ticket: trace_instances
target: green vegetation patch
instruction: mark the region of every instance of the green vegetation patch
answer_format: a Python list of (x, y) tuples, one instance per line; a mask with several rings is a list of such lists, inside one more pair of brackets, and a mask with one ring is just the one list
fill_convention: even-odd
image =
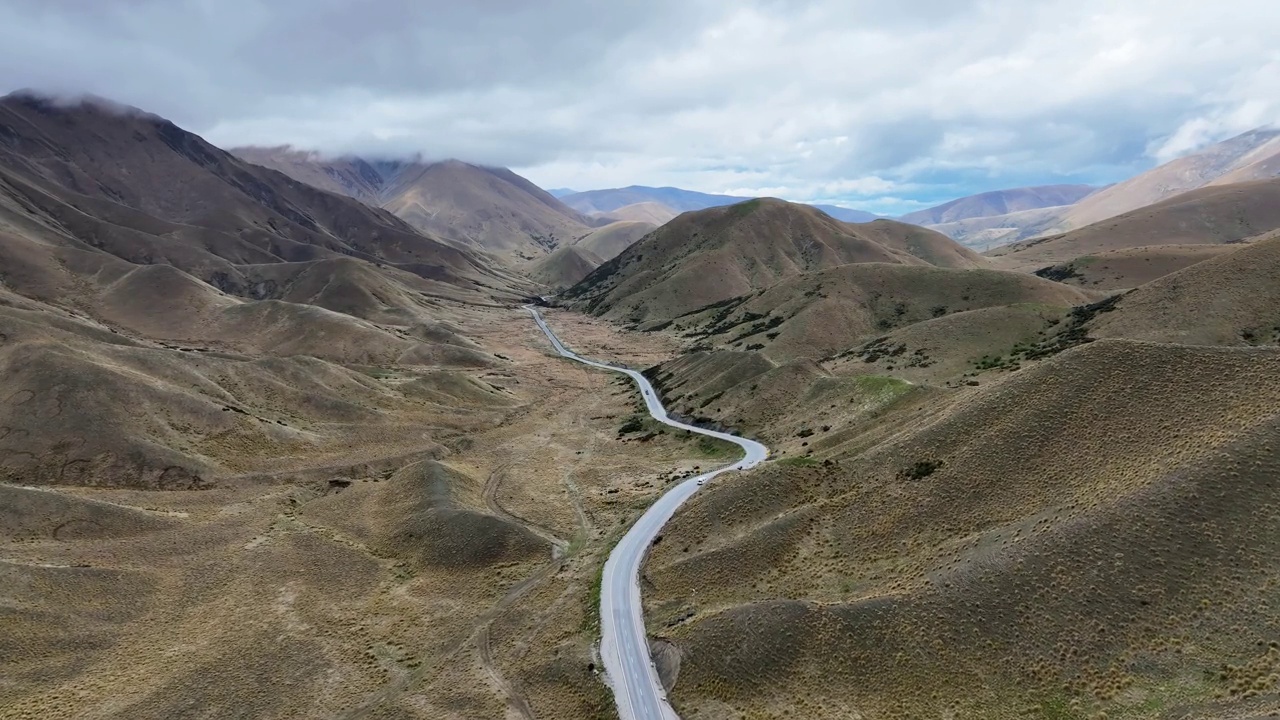
[(698, 452), (703, 456), (709, 458), (729, 458), (735, 456), (739, 451), (739, 447), (735, 444), (712, 437), (703, 435), (699, 435), (698, 440), (695, 446)]
[(854, 378), (859, 389), (865, 393), (879, 397), (887, 401), (895, 399), (911, 391), (914, 386), (907, 381), (888, 376), (870, 375), (861, 375)]

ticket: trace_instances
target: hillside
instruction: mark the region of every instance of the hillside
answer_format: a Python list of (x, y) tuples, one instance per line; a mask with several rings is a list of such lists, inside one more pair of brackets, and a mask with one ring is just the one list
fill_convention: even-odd
[[(1264, 529), (1276, 522), (1275, 458), (1269, 449), (1280, 435), (1275, 409), (1280, 387), (1276, 349), (1192, 348), (1102, 340), (950, 399), (909, 387), (873, 403), (874, 422), (862, 410), (874, 395), (829, 394), (838, 409), (826, 409), (809, 392), (778, 401), (808, 408), (807, 458), (783, 458), (744, 478), (710, 485), (676, 514), (645, 568), (648, 624), (681, 657), (671, 703), (684, 716), (731, 714), (768, 706), (781, 716), (832, 717), (853, 709), (865, 717), (1210, 717), (1275, 705), (1227, 698), (1273, 698), (1277, 654), (1267, 646), (1279, 545)], [(869, 437), (868, 426), (893, 428)]]
[(326, 158), (314, 152), (298, 151), (287, 147), (273, 148), (245, 147), (232, 149), (233, 154), (255, 164), (271, 168), (319, 188), (348, 195), (371, 205), (388, 210), (422, 232), (469, 246), (518, 259), (530, 259), (547, 254), (555, 247), (589, 231), (595, 222), (573, 211), (529, 181), (504, 168), (481, 167), (454, 160), (431, 162), (412, 160), (369, 161), (356, 157)]
[(993, 250), (989, 254), (1000, 266), (1023, 270), (1034, 270), (1088, 255), (1123, 249), (1157, 245), (1195, 245), (1236, 243), (1280, 227), (1280, 178), (1269, 180), (1207, 187), (1181, 194), (1150, 206), (1062, 234), (1021, 242)]
[(680, 213), (662, 204), (650, 201), (628, 205), (605, 212), (594, 212), (591, 216), (613, 221), (635, 221), (651, 223), (655, 226), (664, 224)]
[(386, 163), (372, 163), (356, 157), (327, 158), (316, 152), (296, 149), (289, 146), (267, 147), (232, 147), (231, 153), (250, 163), (279, 171), (296, 180), (326, 191), (350, 196), (375, 207), (380, 205), (381, 190), (387, 181), (379, 167), (388, 168)]
[(935, 232), (887, 221), (861, 225), (844, 224), (813, 208), (773, 199), (765, 199), (683, 214), (642, 239), (566, 292), (565, 297), (586, 311), (636, 323), (660, 322), (773, 285), (787, 277), (849, 263), (875, 262), (950, 267), (980, 267), (983, 259)]
[(618, 220), (595, 230), (574, 241), (573, 245), (588, 251), (601, 258), (601, 262), (614, 258), (644, 236), (656, 229), (657, 225), (649, 222)]
[(992, 191), (961, 198), (936, 206), (904, 215), (898, 218), (902, 222), (930, 226), (977, 218), (982, 218), (1045, 208), (1072, 205), (1097, 189), (1087, 185), (1049, 185)]
[(1030, 237), (1039, 235), (1053, 227), (1064, 207), (1056, 206), (1020, 211), (1007, 214), (973, 218), (928, 226), (934, 230), (944, 234), (965, 246), (978, 251), (985, 251)]
[(328, 193), (235, 158), (166, 121), (134, 109), (117, 108), (95, 100), (64, 107), (31, 95), (15, 94), (0, 100), (0, 130), (7, 139), (0, 149), (0, 228), (38, 240), (45, 246), (43, 263), (77, 257), (80, 264), (122, 261), (139, 264), (168, 263), (233, 294), (250, 295), (252, 283), (237, 266), (285, 262), (307, 262), (344, 256), (394, 266), (431, 281), (453, 296), (479, 299), (509, 287), (516, 280), (478, 255), (421, 234), (391, 214), (367, 206), (353, 199)]
[[(601, 373), (554, 358), (519, 302), (540, 287), (489, 264), (489, 257), (421, 233), (389, 213), (237, 159), (163, 119), (103, 101), (54, 102), (23, 95), (0, 100), (0, 411), (0, 605), (4, 606), (2, 716), (40, 718), (105, 714), (138, 718), (210, 717), (497, 717), (516, 705), (549, 720), (604, 716), (611, 697), (592, 671), (591, 586), (619, 525), (633, 508), (651, 503), (665, 480), (709, 459), (708, 450), (685, 437), (619, 438), (634, 409), (632, 394)], [(666, 342), (621, 336), (602, 325), (578, 334), (653, 361), (668, 351)]]
[(1260, 180), (1275, 177), (1280, 149), (1280, 129), (1258, 128), (1176, 159), (1100, 191), (1076, 204), (1062, 214), (1057, 226), (1062, 231), (1078, 228), (1160, 202), (1176, 195), (1218, 183)]
[(668, 328), (698, 339), (698, 344), (756, 350), (773, 361), (787, 361), (802, 357), (822, 359), (898, 328), (956, 313), (1022, 304), (1064, 308), (1088, 303), (1093, 297), (1066, 285), (1019, 273), (994, 270), (966, 270), (920, 265), (859, 263), (838, 266), (787, 278), (761, 291), (674, 319)]
[(1085, 255), (1035, 271), (1036, 275), (1074, 286), (1112, 292), (1135, 288), (1189, 266), (1237, 249), (1235, 245), (1157, 245), (1107, 251)]
[(1087, 327), (1095, 337), (1114, 337), (1150, 341), (1204, 345), (1274, 345), (1280, 342), (1280, 319), (1275, 315), (1280, 303), (1280, 232), (1274, 232), (1252, 244), (1234, 248), (1145, 284), (1120, 298), (1113, 311), (1100, 316)]
[(675, 412), (708, 424), (737, 427), (770, 443), (773, 461), (734, 482), (714, 482), (677, 513), (645, 566), (647, 624), (679, 661), (671, 698), (681, 716), (730, 716), (766, 706), (779, 716), (828, 717), (855, 710), (862, 717), (1260, 718), (1280, 708), (1275, 677), (1280, 655), (1270, 644), (1280, 543), (1262, 529), (1278, 521), (1273, 446), (1280, 438), (1280, 325), (1280, 230), (1241, 243), (1125, 245), (1142, 227), (1221, 240), (1258, 229), (1275, 204), (1266, 181), (1198, 190), (1155, 206), (1155, 214), (1109, 220), (1136, 225), (1118, 242), (1101, 229), (1086, 242), (1121, 246), (1048, 268), (1040, 282), (1015, 272), (949, 270), (910, 264), (853, 264), (805, 273), (740, 298), (678, 318), (666, 326), (698, 343), (681, 357), (646, 370)]
[(561, 289), (571, 286), (579, 281), (605, 261), (586, 247), (578, 245), (568, 245), (557, 249), (550, 254), (530, 263), (525, 270), (532, 279), (552, 289)]
[[(674, 215), (686, 212), (730, 205), (753, 199), (747, 197), (712, 194), (667, 187), (628, 186), (621, 188), (586, 191), (563, 196), (561, 200), (567, 205), (584, 214), (607, 214), (629, 206), (648, 203), (661, 205)], [(813, 205), (817, 208), (837, 219), (846, 222), (868, 222), (879, 217), (871, 213), (832, 205)]]
[[(1203, 188), (1280, 177), (1280, 129), (1259, 128), (1202, 149), (1087, 195), (1070, 204), (966, 218), (956, 217), (927, 225), (974, 249), (985, 250), (1006, 244), (1079, 229), (1156, 204), (1184, 193)], [(933, 213), (947, 205), (922, 212)]]
[(401, 166), (387, 182), (380, 204), (418, 229), (499, 253), (529, 258), (544, 254), (588, 231), (592, 223), (525, 179), (503, 168), (484, 168), (453, 160), (428, 164), (412, 163)]

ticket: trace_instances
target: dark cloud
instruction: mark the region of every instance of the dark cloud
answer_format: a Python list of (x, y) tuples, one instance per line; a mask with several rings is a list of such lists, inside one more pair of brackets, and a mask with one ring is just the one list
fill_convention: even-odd
[(0, 86), (103, 95), (163, 115), (224, 145), (288, 143), (326, 151), (447, 156), (517, 167), (546, 185), (584, 187), (638, 183), (680, 185), (705, 190), (768, 191), (797, 199), (839, 199), (885, 205), (1024, 182), (1105, 181), (1280, 116), (1280, 6), (1269, 0), (1114, 2), (1107, 0), (676, 0), (427, 2), (408, 0), (0, 0)]

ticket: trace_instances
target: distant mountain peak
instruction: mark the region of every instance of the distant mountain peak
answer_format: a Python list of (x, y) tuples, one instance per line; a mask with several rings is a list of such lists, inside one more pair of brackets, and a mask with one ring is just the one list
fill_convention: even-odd
[[(734, 204), (753, 199), (752, 197), (714, 194), (688, 190), (669, 186), (657, 187), (631, 185), (619, 188), (584, 191), (560, 197), (562, 201), (574, 209), (585, 214), (605, 214), (625, 207), (647, 203), (656, 203), (665, 207), (675, 214)], [(879, 217), (874, 214), (854, 209), (831, 205), (811, 205), (844, 222), (866, 222)]]

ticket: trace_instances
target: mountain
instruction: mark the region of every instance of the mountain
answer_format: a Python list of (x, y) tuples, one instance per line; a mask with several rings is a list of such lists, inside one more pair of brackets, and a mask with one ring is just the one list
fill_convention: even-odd
[(1065, 233), (1016, 243), (992, 250), (989, 254), (999, 266), (1029, 271), (1099, 253), (1157, 245), (1215, 245), (1241, 242), (1280, 227), (1280, 178), (1227, 185), (1213, 185), (1173, 196), (1163, 201)]
[(427, 164), (411, 163), (400, 166), (386, 185), (381, 205), (417, 228), (488, 250), (520, 257), (536, 257), (588, 231), (592, 223), (528, 181), (506, 169), (479, 167), (453, 160)]
[(973, 218), (928, 226), (977, 251), (985, 251), (1023, 239), (1036, 236), (1054, 226), (1064, 208), (1061, 205), (1015, 212), (1007, 214)]
[(574, 194), (579, 191), (567, 188), (551, 188), (546, 191), (554, 197), (559, 198)]
[[(635, 408), (604, 374), (551, 357), (520, 302), (541, 288), (492, 264), (488, 255), (421, 233), (390, 213), (233, 157), (164, 119), (99, 100), (46, 99), (26, 94), (0, 99), (0, 494), (1, 716), (43, 718), (105, 714), (132, 718), (209, 717), (495, 717), (503, 714), (507, 696), (482, 678), (510, 678), (518, 701), (543, 717), (604, 717), (613, 706), (591, 667), (591, 579), (613, 540), (591, 527), (613, 527), (660, 490), (653, 478), (710, 457), (697, 443), (673, 434), (623, 442), (613, 432)], [(627, 338), (600, 326), (611, 347), (655, 353), (652, 338)], [(477, 650), (478, 663), (436, 663)]]
[[(865, 717), (1116, 717), (1243, 718), (1275, 713), (1278, 652), (1263, 640), (1276, 620), (1270, 569), (1280, 558), (1280, 543), (1263, 529), (1280, 520), (1274, 445), (1280, 438), (1280, 325), (1280, 230), (1239, 245), (1142, 247), (1200, 259), (1127, 292), (1106, 296), (1013, 272), (956, 271), (913, 265), (845, 265), (795, 276), (744, 298), (673, 320), (672, 330), (695, 333), (697, 348), (645, 371), (676, 414), (752, 434), (771, 445), (771, 462), (732, 483), (710, 483), (675, 514), (644, 568), (647, 625), (680, 664), (670, 700), (684, 715), (733, 715), (766, 706), (781, 716), (828, 717), (852, 710)], [(870, 339), (823, 359), (845, 326)], [(933, 303), (949, 303), (935, 318), (925, 311)]]
[(579, 281), (604, 262), (600, 256), (579, 245), (567, 245), (557, 249), (550, 254), (531, 263), (526, 269), (527, 274), (533, 279), (553, 289), (561, 289), (571, 286)]
[(959, 313), (1024, 304), (1064, 308), (1085, 304), (1093, 298), (1080, 290), (1023, 273), (983, 269), (961, 269), (913, 264), (851, 263), (800, 274), (753, 293), (675, 318), (668, 327), (673, 331), (698, 340), (699, 346), (754, 349), (772, 361), (785, 362), (804, 357), (821, 360), (899, 328)]
[(936, 216), (938, 221), (923, 223), (970, 247), (987, 250), (1010, 243), (1074, 230), (1143, 208), (1200, 188), (1280, 177), (1280, 128), (1259, 128), (1213, 145), (1082, 197), (1075, 202), (1046, 207), (1016, 209), (1004, 214), (948, 217), (937, 212), (948, 205), (923, 211), (928, 216), (920, 217), (914, 212), (903, 220), (922, 222)]
[(1062, 212), (1056, 228), (1060, 231), (1074, 229), (1160, 202), (1179, 194), (1214, 184), (1266, 179), (1275, 177), (1280, 171), (1280, 128), (1258, 128), (1184, 156), (1100, 191)]
[[(562, 201), (576, 210), (585, 214), (605, 214), (627, 206), (645, 203), (656, 203), (665, 207), (675, 214), (735, 204), (752, 198), (711, 194), (670, 187), (629, 186), (624, 188), (587, 191), (561, 197)], [(879, 217), (871, 213), (830, 205), (817, 205), (817, 207), (833, 217), (846, 222), (867, 222)]]
[(686, 716), (734, 716), (765, 706), (782, 716), (834, 717), (854, 708), (861, 717), (1259, 717), (1276, 708), (1270, 671), (1278, 659), (1265, 638), (1275, 617), (1269, 567), (1280, 561), (1280, 546), (1269, 532), (1280, 504), (1274, 444), (1280, 436), (1280, 353), (1274, 348), (1215, 348), (1100, 340), (950, 396), (883, 378), (824, 376), (820, 368), (792, 366), (795, 391), (776, 394), (760, 375), (756, 394), (802, 411), (795, 452), (775, 460), (734, 482), (710, 483), (676, 513), (644, 567), (647, 624), (681, 659), (671, 701)]
[[(0, 98), (0, 325), (5, 325), (0, 378), (30, 398), (66, 404), (67, 422), (6, 406), (1, 422), (26, 429), (7, 438), (38, 437), (4, 466), (3, 477), (50, 483), (73, 482), (62, 469), (68, 463), (81, 468), (74, 482), (114, 487), (165, 487), (214, 482), (271, 466), (270, 452), (283, 452), (296, 467), (332, 462), (325, 454), (286, 451), (301, 441), (292, 422), (313, 427), (313, 439), (328, 438), (335, 449), (348, 445), (353, 426), (384, 426), (391, 421), (369, 416), (413, 404), (397, 393), (383, 394), (362, 386), (350, 366), (384, 364), (435, 368), (443, 373), (500, 366), (503, 361), (467, 339), (413, 334), (439, 323), (444, 307), (514, 301), (529, 290), (526, 282), (493, 267), (481, 256), (418, 233), (395, 216), (238, 159), (161, 118), (96, 99), (67, 103), (24, 93)], [(421, 447), (422, 437), (386, 426), (384, 451), (398, 442)], [(244, 443), (218, 447), (203, 440), (225, 432), (237, 432)], [(114, 427), (86, 441), (86, 427)], [(69, 442), (69, 455), (45, 449)], [(430, 411), (419, 419), (436, 422)]]
[(614, 221), (638, 221), (651, 223), (656, 226), (664, 224), (680, 213), (660, 203), (650, 201), (627, 205), (610, 211), (592, 213), (592, 216)]
[(770, 199), (759, 199), (723, 207), (685, 213), (641, 239), (617, 257), (605, 263), (564, 294), (576, 306), (596, 314), (637, 323), (666, 321), (706, 306), (746, 294), (798, 274), (855, 262), (872, 262), (951, 267), (981, 267), (986, 261), (941, 235), (925, 229), (885, 220), (857, 225), (842, 223), (811, 207)]
[(343, 193), (380, 208), (387, 209), (421, 231), (467, 246), (518, 259), (531, 259), (545, 255), (559, 245), (587, 233), (598, 223), (577, 213), (534, 184), (507, 169), (477, 166), (455, 160), (435, 162), (393, 160), (367, 161), (357, 157), (326, 158), (318, 154), (284, 147), (274, 148), (242, 147), (230, 151), (247, 161), (285, 173), (295, 179), (329, 191)]
[(614, 258), (641, 238), (656, 229), (657, 225), (647, 222), (618, 220), (595, 230), (574, 242), (574, 246), (582, 248), (601, 258), (601, 262)]
[(1087, 185), (1049, 185), (992, 191), (961, 198), (930, 208), (900, 216), (899, 221), (920, 225), (931, 226), (976, 218), (983, 218), (1050, 207), (1059, 207), (1074, 204), (1097, 189)]
[(1119, 298), (1111, 311), (1100, 316), (1087, 327), (1094, 337), (1131, 339), (1152, 342), (1229, 346), (1280, 345), (1280, 322), (1275, 313), (1280, 306), (1280, 231), (1273, 231), (1252, 244), (1230, 248), (1145, 284)]
[(395, 166), (385, 163), (371, 163), (360, 158), (350, 157), (328, 159), (316, 152), (295, 149), (289, 146), (271, 147), (244, 147), (234, 148), (230, 151), (238, 157), (253, 164), (274, 169), (296, 180), (329, 192), (351, 196), (367, 204), (378, 206), (382, 190), (387, 181), (384, 170), (390, 170)]
[[(399, 267), (446, 296), (481, 298), (515, 281), (482, 257), (420, 233), (396, 217), (349, 198), (328, 193), (243, 161), (157, 117), (91, 100), (67, 107), (30, 94), (12, 94), (0, 101), (0, 182), (4, 192), (7, 227), (18, 236), (37, 240), (45, 249), (43, 258), (26, 257), (28, 262), (86, 265), (169, 264), (228, 293), (251, 297), (259, 288), (248, 267), (276, 263), (305, 263), (344, 257)], [(66, 273), (53, 271), (46, 280), (66, 288)]]

